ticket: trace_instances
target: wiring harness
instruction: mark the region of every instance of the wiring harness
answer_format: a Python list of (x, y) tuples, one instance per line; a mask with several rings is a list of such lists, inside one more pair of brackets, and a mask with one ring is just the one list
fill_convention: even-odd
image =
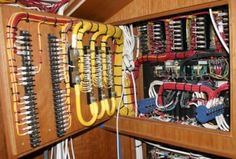
[(19, 3), (25, 5), (27, 7), (36, 7), (40, 9), (42, 11), (43, 11), (51, 13), (56, 13), (59, 9), (61, 7), (70, 1), (68, 0), (18, 0)]
[[(143, 73), (144, 99), (137, 101), (139, 117), (150, 118), (168, 122), (173, 122), (215, 129), (219, 129), (225, 131), (229, 131), (229, 88), (229, 51), (228, 47), (229, 41), (229, 23), (227, 9), (224, 7), (213, 11), (210, 8), (209, 11), (194, 12), (189, 14), (148, 21), (135, 24), (134, 31), (138, 33), (136, 35), (140, 40), (140, 44), (135, 48), (140, 49), (142, 54), (133, 59), (134, 65), (132, 72), (137, 80), (140, 74), (140, 67), (143, 66)], [(135, 94), (133, 86), (128, 92), (134, 92), (133, 97), (129, 98), (127, 103), (131, 103), (135, 106)], [(127, 78), (125, 82), (132, 86), (132, 78)]]

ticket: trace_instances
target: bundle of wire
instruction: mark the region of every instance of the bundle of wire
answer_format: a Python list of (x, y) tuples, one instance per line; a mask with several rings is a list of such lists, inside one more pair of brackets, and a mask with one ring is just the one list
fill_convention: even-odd
[[(149, 91), (149, 97), (151, 98), (155, 97), (156, 101), (156, 106), (158, 111), (164, 112), (173, 110), (179, 101), (178, 98), (181, 92), (178, 88), (177, 83), (173, 82), (166, 82), (155, 80), (150, 84)], [(184, 84), (186, 85), (182, 87), (186, 89), (182, 91), (187, 91), (187, 85), (191, 86), (191, 90), (193, 93), (192, 95), (192, 99), (196, 99), (195, 102), (189, 102), (189, 106), (193, 105), (197, 107), (203, 105), (205, 105), (207, 109), (214, 107), (218, 105), (223, 104), (224, 98), (222, 97), (217, 97), (217, 95), (221, 92), (229, 89), (228, 84), (228, 83), (223, 84), (217, 88), (218, 89), (213, 90), (209, 87), (205, 87), (200, 83), (196, 85), (188, 84)], [(224, 131), (229, 131), (229, 127), (223, 115), (224, 114), (221, 114), (215, 117), (215, 118), (217, 125), (216, 125), (209, 123), (201, 124), (205, 127), (211, 129), (215, 129), (219, 128)], [(177, 91), (176, 99), (169, 102), (168, 104), (162, 105), (162, 101), (163, 100), (159, 101), (162, 97), (164, 85), (166, 90), (170, 89), (172, 86), (170, 85), (174, 85), (172, 90), (176, 92)], [(159, 93), (156, 93), (155, 86), (159, 86)], [(185, 85), (182, 83), (178, 83), (178, 85)], [(207, 100), (206, 96), (207, 97), (209, 98)]]
[[(51, 149), (50, 159), (75, 159), (75, 155), (73, 143), (73, 139), (72, 138), (68, 138), (58, 143), (54, 146)], [(48, 151), (47, 149), (44, 153), (44, 159), (49, 159)], [(70, 144), (70, 149), (69, 147)], [(71, 148), (71, 152), (70, 150)]]
[[(125, 103), (129, 103), (129, 99), (127, 94), (125, 90), (126, 84), (125, 80), (129, 80), (128, 76), (129, 78), (130, 76), (132, 83), (132, 88), (129, 89), (131, 89), (133, 88), (134, 95), (135, 115), (136, 117), (137, 115), (137, 102), (136, 89), (136, 85), (134, 75), (132, 71), (134, 70), (134, 61), (133, 53), (135, 46), (135, 37), (133, 31), (133, 27), (131, 24), (130, 27), (126, 26), (120, 26), (121, 30), (122, 29), (124, 37), (124, 42), (123, 57), (123, 61), (122, 84), (122, 97), (124, 105), (125, 107)], [(116, 123), (117, 135), (117, 158), (119, 159), (120, 157), (120, 151), (119, 146), (120, 148), (119, 135), (119, 129), (118, 122), (119, 118), (120, 108), (122, 102), (120, 101), (118, 108), (117, 115)], [(136, 149), (136, 156), (142, 156), (142, 149), (140, 146), (140, 149)], [(141, 141), (137, 140), (135, 140), (135, 145), (140, 145), (141, 143)], [(138, 50), (137, 53), (138, 55)]]
[[(172, 154), (171, 158), (176, 159), (184, 158), (199, 159), (211, 159), (200, 154), (190, 152), (182, 151), (184, 150), (179, 150), (172, 148), (167, 147), (157, 144), (149, 142), (144, 142), (147, 144), (154, 147), (155, 149), (156, 147), (159, 151), (159, 153), (153, 156), (156, 156), (154, 157), (158, 156), (158, 158), (165, 158), (170, 157), (165, 154), (169, 154), (166, 152), (170, 152), (168, 153)], [(178, 156), (180, 157), (175, 157)]]
[(60, 8), (65, 5), (70, 1), (68, 0), (18, 0), (19, 3), (25, 5), (27, 7), (36, 7), (40, 9), (42, 11), (48, 12), (51, 13), (56, 13), (59, 9)]

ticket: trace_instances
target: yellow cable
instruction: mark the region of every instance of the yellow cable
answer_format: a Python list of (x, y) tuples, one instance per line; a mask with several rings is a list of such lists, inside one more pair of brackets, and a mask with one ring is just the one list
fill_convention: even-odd
[(97, 105), (93, 103), (91, 104), (90, 105), (90, 110), (93, 110), (95, 114), (93, 116), (92, 114), (92, 118), (88, 121), (85, 121), (85, 119), (83, 117), (81, 109), (80, 98), (80, 87), (77, 83), (75, 86), (75, 93), (76, 103), (76, 107), (77, 117), (81, 124), (85, 126), (92, 126), (90, 125), (94, 124), (97, 119), (98, 109)]
[[(103, 71), (103, 79), (104, 85), (105, 87), (108, 83), (107, 78), (107, 71), (106, 73), (107, 68), (106, 53), (106, 49), (107, 43), (109, 38), (113, 36), (116, 32), (116, 28), (114, 26), (108, 25), (107, 26), (108, 29), (106, 35), (102, 37), (101, 44), (102, 57), (102, 61), (103, 67), (102, 65)], [(105, 107), (104, 107), (106, 112), (108, 116), (112, 116), (115, 113), (116, 107), (115, 97), (111, 97), (110, 102), (111, 100), (111, 110), (109, 104), (105, 105)]]
[[(95, 48), (95, 44), (98, 37), (107, 33), (108, 29), (106, 25), (102, 24), (98, 24), (99, 28), (99, 30), (98, 31), (94, 33), (90, 39), (90, 45), (91, 59), (92, 73), (92, 77), (93, 85), (96, 86), (97, 86), (96, 69)], [(109, 106), (108, 101), (107, 99), (102, 99), (100, 102), (101, 108), (97, 118), (99, 119), (103, 118), (103, 117), (105, 113), (105, 108), (106, 110)]]
[[(116, 40), (116, 48), (114, 62), (114, 80), (116, 96), (116, 108), (117, 108), (119, 100), (120, 96), (121, 98), (122, 84), (122, 78), (121, 80), (122, 74), (122, 63), (123, 57), (122, 59), (123, 47), (123, 36), (122, 31), (120, 28), (116, 27), (116, 33), (114, 36), (114, 37)], [(128, 104), (130, 105), (122, 106), (122, 108), (120, 110), (120, 114), (123, 115), (127, 115), (132, 116), (136, 113), (134, 113), (133, 104)], [(127, 88), (130, 87), (131, 84), (130, 84), (129, 80), (126, 80), (125, 82), (125, 86), (123, 87)], [(127, 95), (132, 93), (130, 88), (126, 90)], [(128, 97), (128, 103), (132, 103), (132, 100), (131, 95), (129, 99)]]
[[(89, 31), (93, 32), (97, 31), (98, 27), (99, 26), (95, 23), (92, 23), (88, 21), (82, 20), (81, 21), (81, 22), (76, 25), (73, 30), (73, 34), (74, 36), (77, 35), (77, 44), (76, 48), (78, 48), (80, 59), (80, 61), (78, 61), (78, 65), (80, 69), (83, 69), (84, 67), (84, 57), (83, 59), (84, 54), (83, 42), (82, 42), (84, 34)], [(98, 107), (96, 102), (92, 102), (89, 106), (92, 117), (89, 121), (85, 121), (82, 115), (80, 103), (80, 91), (86, 93), (86, 92), (83, 87), (83, 80), (84, 76), (83, 72), (81, 72), (80, 77), (81, 81), (80, 84), (76, 84), (75, 86), (76, 100), (76, 105), (77, 117), (80, 123), (85, 126), (90, 126), (95, 123), (98, 115)]]

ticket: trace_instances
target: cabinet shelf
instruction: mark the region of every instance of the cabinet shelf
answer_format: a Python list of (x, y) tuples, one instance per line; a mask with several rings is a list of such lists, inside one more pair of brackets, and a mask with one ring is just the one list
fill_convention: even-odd
[[(187, 148), (194, 150), (217, 155), (222, 156), (234, 158), (236, 157), (235, 147), (236, 142), (232, 140), (231, 136), (231, 132), (224, 132), (216, 130), (210, 130), (203, 128), (193, 127), (185, 125), (178, 124), (172, 123), (167, 123), (154, 120), (149, 120), (137, 118), (121, 116), (119, 118), (119, 132), (122, 134), (147, 140), (156, 141), (163, 143), (170, 144), (176, 146)], [(112, 131), (116, 131), (116, 117), (112, 118), (112, 119), (105, 123), (105, 129)]]

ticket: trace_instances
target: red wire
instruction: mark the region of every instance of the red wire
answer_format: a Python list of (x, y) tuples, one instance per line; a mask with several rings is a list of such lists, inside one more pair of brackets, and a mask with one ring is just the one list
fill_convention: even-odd
[(59, 8), (68, 2), (70, 1), (68, 0), (62, 0), (52, 5), (53, 6), (49, 8), (49, 6), (44, 4), (43, 4), (41, 0), (18, 0), (20, 3), (26, 6), (31, 7), (37, 7), (41, 10), (52, 13), (56, 13)]
[(12, 25), (9, 27), (13, 28), (12, 32), (12, 36), (11, 36), (14, 43), (16, 33), (16, 29), (18, 24), (22, 19), (27, 19), (25, 20), (29, 19), (27, 18), (41, 21), (52, 22), (50, 23), (61, 24), (70, 23), (74, 20), (69, 19), (67, 20), (68, 19), (63, 19), (50, 17), (38, 15), (33, 14), (25, 12), (26, 13), (21, 13), (17, 14), (13, 21)]
[(207, 86), (203, 85), (192, 84), (186, 83), (167, 82), (166, 82), (162, 85), (160, 86), (158, 94), (158, 103), (159, 101), (160, 105), (163, 105), (163, 101), (162, 96), (164, 91), (167, 90), (187, 91), (190, 92), (203, 92), (207, 94), (208, 98), (208, 100), (215, 98), (216, 98), (219, 93), (223, 91), (229, 90), (229, 85), (230, 84), (226, 83), (222, 85), (216, 89), (214, 90), (211, 88)]
[(139, 69), (141, 65), (142, 64), (146, 62), (163, 62), (168, 60), (172, 60), (183, 59), (188, 58), (194, 55), (195, 53), (196, 55), (196, 51), (191, 51), (190, 49), (190, 51), (174, 53), (175, 52), (171, 52), (159, 54), (154, 54), (144, 55), (140, 57), (137, 58), (135, 62), (135, 67), (134, 72), (135, 78), (137, 78), (139, 73)]

